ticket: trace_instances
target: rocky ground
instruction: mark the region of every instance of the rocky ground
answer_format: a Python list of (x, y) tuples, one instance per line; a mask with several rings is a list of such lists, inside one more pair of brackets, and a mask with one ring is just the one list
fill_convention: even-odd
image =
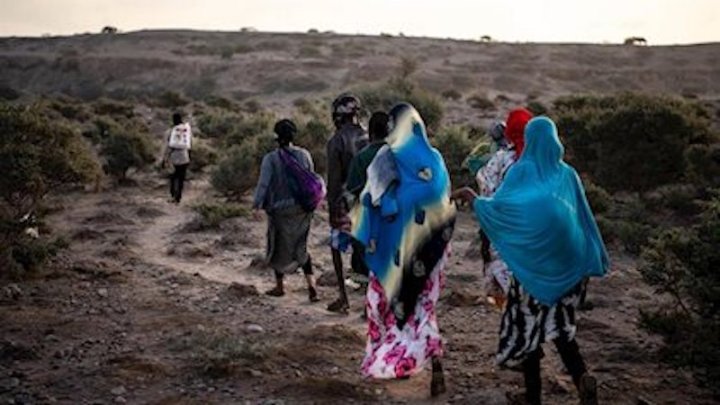
[[(309, 244), (323, 282), (320, 304), (308, 304), (302, 276), (288, 277), (289, 294), (279, 299), (261, 295), (274, 282), (270, 272), (259, 265), (264, 247), (264, 223), (247, 217), (225, 221), (218, 229), (197, 229), (192, 204), (210, 199), (207, 182), (201, 178), (189, 183), (186, 200), (178, 206), (166, 202), (166, 188), (161, 178), (143, 178), (138, 185), (97, 193), (73, 192), (56, 198), (49, 224), (55, 233), (64, 235), (72, 243), (46, 271), (22, 282), (4, 283), (0, 293), (0, 403), (133, 404), (195, 404), (414, 403), (504, 404), (506, 391), (519, 390), (521, 375), (495, 368), (493, 362), (500, 313), (480, 300), (482, 288), (481, 264), (470, 245), (476, 231), (471, 215), (462, 212), (453, 244), (454, 253), (440, 305), (439, 318), (446, 343), (447, 395), (433, 401), (429, 397), (429, 372), (403, 381), (381, 382), (363, 380), (358, 371), (364, 348), (364, 324), (360, 318), (363, 302), (362, 290), (351, 292), (352, 314), (346, 317), (325, 312), (325, 305), (335, 298), (330, 257), (325, 245), (327, 232), (326, 213), (317, 214)], [(595, 309), (581, 313), (578, 339), (589, 366), (598, 379), (602, 403), (645, 404), (713, 403), (710, 394), (697, 386), (687, 370), (676, 370), (659, 362), (655, 353), (659, 342), (637, 327), (638, 309), (655, 305), (659, 300), (641, 280), (632, 259), (615, 254), (612, 272), (606, 279), (591, 282), (590, 299)], [(543, 368), (545, 403), (566, 404), (577, 402), (574, 389), (550, 346)]]

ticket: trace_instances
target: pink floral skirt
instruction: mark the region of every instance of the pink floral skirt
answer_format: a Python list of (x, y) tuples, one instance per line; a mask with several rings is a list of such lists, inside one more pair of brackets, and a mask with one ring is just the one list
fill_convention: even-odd
[(380, 379), (396, 379), (410, 376), (421, 370), (434, 357), (441, 357), (443, 353), (443, 345), (437, 321), (436, 307), (444, 281), (443, 271), (450, 253), (449, 243), (443, 256), (438, 262), (427, 280), (424, 288), (418, 299), (414, 312), (408, 319), (402, 329), (398, 329), (396, 320), (380, 283), (371, 273), (366, 298), (368, 333), (365, 357), (362, 364), (362, 372), (364, 376)]

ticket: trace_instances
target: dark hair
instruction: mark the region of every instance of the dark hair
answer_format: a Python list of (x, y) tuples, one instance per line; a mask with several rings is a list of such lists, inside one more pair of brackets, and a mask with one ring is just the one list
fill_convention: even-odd
[(286, 119), (282, 119), (276, 123), (274, 127), (274, 131), (276, 135), (276, 139), (280, 146), (287, 146), (293, 141), (294, 137), (297, 132), (297, 128), (293, 121)]
[(388, 135), (388, 126), (389, 116), (387, 113), (380, 111), (373, 113), (370, 119), (369, 124), (369, 131), (370, 139), (374, 141), (379, 140), (385, 139)]
[(178, 112), (174, 112), (172, 116), (172, 120), (174, 125), (178, 125), (182, 123), (182, 114)]

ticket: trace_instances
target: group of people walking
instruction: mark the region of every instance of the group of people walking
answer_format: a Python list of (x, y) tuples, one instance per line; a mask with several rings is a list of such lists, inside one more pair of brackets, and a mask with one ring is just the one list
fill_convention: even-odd
[[(525, 381), (525, 393), (508, 396), (512, 403), (541, 404), (540, 361), (543, 357), (542, 342), (553, 341), (578, 390), (583, 405), (597, 403), (596, 381), (588, 372), (576, 341), (576, 311), (588, 277), (604, 275), (609, 266), (608, 256), (576, 171), (563, 160), (563, 150), (554, 121), (547, 117), (535, 117), (524, 108), (511, 111), (506, 121), (494, 123), (489, 132), (496, 145), (473, 166), (479, 193), (469, 186), (453, 191), (442, 155), (431, 145), (421, 116), (410, 104), (400, 103), (388, 111), (374, 112), (369, 120), (369, 135), (360, 124), (361, 101), (352, 94), (342, 94), (332, 104), (332, 116), (336, 131), (327, 144), (327, 202), (330, 226), (330, 249), (338, 283), (338, 298), (327, 307), (331, 312), (348, 313), (349, 305), (345, 284), (343, 253), (350, 253), (352, 271), (368, 275), (365, 310), (368, 327), (366, 351), (360, 370), (367, 377), (383, 379), (406, 379), (430, 364), (432, 368), (431, 393), (434, 397), (446, 391), (442, 366), (443, 342), (438, 325), (436, 309), (448, 261), (458, 205), (469, 205), (479, 222), (488, 297), (503, 310), (496, 361), (501, 366), (522, 371)], [(302, 269), (307, 281), (309, 301), (318, 301), (311, 258), (307, 251), (307, 240), (316, 204), (305, 203), (315, 181), (313, 159), (308, 151), (292, 143), (298, 131), (292, 120), (280, 120), (274, 127), (278, 148), (264, 156), (252, 207), (267, 212), (267, 259), (275, 274), (276, 286), (266, 293), (271, 296), (283, 296), (283, 276)]]

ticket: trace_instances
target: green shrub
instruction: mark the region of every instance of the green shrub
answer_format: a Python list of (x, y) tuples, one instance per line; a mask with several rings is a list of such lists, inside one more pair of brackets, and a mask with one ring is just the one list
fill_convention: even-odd
[(157, 106), (165, 108), (173, 109), (181, 107), (187, 105), (191, 101), (179, 93), (172, 91), (166, 91), (159, 96), (156, 101)]
[(612, 205), (612, 198), (608, 192), (590, 181), (586, 179), (583, 182), (585, 189), (585, 193), (594, 214), (602, 214), (608, 211)]
[(274, 116), (267, 114), (256, 114), (249, 117), (245, 117), (235, 125), (230, 133), (226, 134), (223, 139), (227, 146), (240, 144), (246, 141), (262, 135), (266, 135), (272, 131), (272, 126), (274, 123)]
[(89, 146), (78, 133), (58, 122), (46, 119), (38, 109), (0, 104), (0, 170), (3, 174), (0, 178), (0, 272), (9, 271), (31, 270), (42, 264), (52, 253), (52, 247), (39, 240), (30, 239), (23, 231), (27, 225), (20, 219), (28, 214), (39, 215), (39, 209), (45, 195), (63, 185), (70, 184), (78, 184), (97, 180), (100, 175), (100, 168)]
[(318, 58), (324, 56), (319, 48), (315, 46), (305, 45), (300, 48), (298, 52), (298, 57), (303, 58)]
[(101, 147), (101, 154), (106, 160), (105, 169), (107, 173), (120, 181), (124, 181), (127, 177), (127, 173), (130, 168), (142, 169), (156, 160), (156, 155), (153, 145), (145, 134), (133, 132), (121, 132), (111, 132), (108, 137), (103, 140)]
[(77, 121), (85, 121), (91, 118), (91, 113), (85, 104), (78, 103), (62, 100), (54, 100), (48, 104), (49, 108), (56, 111), (66, 119)]
[(255, 114), (263, 111), (263, 107), (261, 103), (259, 101), (252, 99), (250, 99), (245, 102), (242, 108), (242, 110), (246, 112), (251, 114)]
[(688, 164), (688, 177), (693, 183), (708, 187), (716, 188), (720, 187), (720, 143), (710, 144), (712, 145), (698, 144), (691, 145), (685, 152), (685, 158)]
[(467, 170), (463, 167), (463, 163), (474, 146), (465, 129), (455, 126), (443, 128), (435, 134), (432, 140), (433, 145), (440, 151), (444, 159), (453, 183), (453, 187), (459, 187), (464, 185), (468, 185), (473, 181)]
[(680, 100), (632, 94), (618, 96), (600, 97), (577, 97), (561, 98), (554, 103), (554, 113), (567, 150), (567, 158), (580, 171), (590, 176), (597, 184), (610, 191), (626, 190), (633, 191), (646, 191), (664, 184), (675, 183), (685, 178), (687, 166), (685, 155), (690, 146), (696, 144), (708, 144), (713, 141), (706, 112), (696, 105)]
[(245, 142), (240, 145), (235, 145), (228, 150), (227, 155), (223, 158), (212, 172), (211, 177), (211, 183), (214, 188), (223, 195), (229, 198), (237, 199), (241, 197), (255, 186), (259, 168), (256, 156), (257, 146), (252, 142)]
[(218, 155), (216, 150), (205, 143), (194, 139), (191, 154), (191, 161), (188, 169), (192, 172), (202, 172), (205, 167), (216, 164), (218, 160)]
[(232, 47), (224, 47), (221, 51), (220, 53), (221, 59), (226, 60), (231, 60), (236, 50)]
[(198, 119), (198, 127), (203, 135), (205, 137), (221, 139), (235, 132), (238, 125), (242, 121), (243, 117), (239, 114), (227, 111), (209, 111), (202, 114)]
[(201, 100), (205, 99), (209, 97), (217, 90), (218, 84), (215, 78), (209, 75), (207, 75), (198, 80), (192, 81), (186, 84), (184, 89), (187, 96), (194, 100)]
[(691, 184), (670, 184), (658, 188), (643, 195), (643, 201), (648, 210), (662, 213), (662, 211), (669, 211), (678, 216), (687, 217), (693, 217), (699, 213), (700, 207), (697, 199), (700, 197), (699, 188)]
[(442, 102), (438, 97), (419, 88), (412, 82), (404, 78), (393, 78), (385, 84), (372, 87), (359, 89), (357, 92), (362, 101), (366, 111), (387, 111), (400, 102), (407, 102), (413, 105), (419, 112), (429, 130), (433, 131), (438, 129), (442, 120), (444, 113)]
[(720, 198), (716, 198), (706, 205), (706, 209), (695, 226), (666, 230), (653, 240), (647, 248), (643, 250), (640, 271), (646, 282), (655, 287), (657, 292), (671, 298), (670, 303), (643, 315), (641, 324), (652, 331), (663, 335), (667, 346), (663, 351), (667, 360), (677, 365), (694, 367), (700, 380), (708, 384), (718, 396), (720, 391), (716, 383), (720, 375), (720, 327), (720, 272), (720, 249)]
[(645, 246), (656, 231), (652, 226), (636, 221), (624, 219), (608, 218), (599, 214), (596, 218), (601, 234), (606, 242), (611, 243), (615, 242), (624, 250), (628, 253), (635, 255), (639, 254), (644, 246)]
[(545, 115), (548, 113), (548, 109), (545, 105), (538, 101), (529, 101), (526, 108), (536, 116)]
[(330, 124), (314, 117), (305, 123), (300, 123), (298, 130), (298, 134), (295, 140), (295, 144), (308, 150), (312, 157), (315, 165), (315, 169), (317, 173), (325, 174), (327, 169), (326, 144), (333, 131)]
[(238, 217), (246, 217), (249, 213), (249, 209), (245, 206), (235, 203), (225, 203), (217, 204), (203, 203), (193, 206), (193, 209), (199, 216), (201, 227), (205, 229), (217, 228), (225, 220)]
[(224, 97), (216, 96), (211, 96), (204, 101), (209, 106), (217, 108), (224, 109), (230, 111), (234, 111), (238, 109), (238, 107), (236, 103)]
[(19, 99), (21, 97), (21, 93), (16, 90), (8, 85), (4, 84), (0, 85), (0, 100), (4, 100), (11, 101)]
[(101, 99), (93, 103), (93, 108), (95, 113), (101, 115), (106, 115), (118, 117), (132, 118), (134, 115), (134, 108), (132, 104), (125, 103), (106, 99)]

